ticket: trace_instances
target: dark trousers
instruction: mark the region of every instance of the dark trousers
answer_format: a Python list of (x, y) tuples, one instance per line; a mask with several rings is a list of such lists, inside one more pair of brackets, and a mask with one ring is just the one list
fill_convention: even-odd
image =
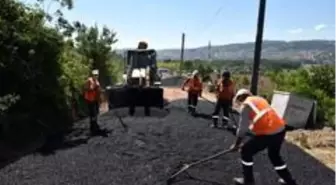
[(188, 92), (188, 111), (191, 113), (195, 113), (198, 102), (198, 93), (192, 92)]
[(93, 132), (99, 130), (98, 121), (99, 107), (99, 103), (96, 101), (87, 101), (88, 108), (89, 112), (90, 124), (90, 128), (91, 132)]
[(250, 138), (244, 145), (241, 150), (241, 155), (243, 170), (244, 178), (246, 182), (254, 182), (253, 171), (253, 156), (264, 149), (268, 149), (268, 156), (270, 160), (273, 165), (275, 170), (282, 179), (289, 185), (296, 185), (296, 184), (291, 175), (287, 167), (280, 154), (281, 147), (283, 142), (285, 138), (286, 133), (287, 132), (283, 131), (274, 135), (262, 136), (255, 136)]
[(232, 101), (230, 100), (223, 100), (217, 99), (216, 106), (215, 104), (215, 109), (212, 115), (213, 122), (215, 126), (218, 124), (219, 115), (221, 108), (223, 112), (223, 116), (222, 119), (224, 125), (225, 123), (226, 125), (227, 121), (224, 117), (228, 118), (229, 118), (229, 112), (231, 108), (232, 104)]

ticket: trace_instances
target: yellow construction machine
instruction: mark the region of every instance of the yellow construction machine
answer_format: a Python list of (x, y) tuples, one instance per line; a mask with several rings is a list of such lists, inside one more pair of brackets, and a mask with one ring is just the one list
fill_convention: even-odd
[(126, 107), (129, 107), (129, 114), (134, 115), (136, 107), (144, 107), (146, 117), (150, 115), (150, 107), (156, 107), (162, 109), (164, 107), (163, 90), (160, 86), (161, 84), (161, 80), (157, 71), (156, 50), (152, 49), (148, 49), (148, 45), (147, 42), (141, 41), (138, 45), (137, 49), (133, 49), (125, 51), (125, 60), (124, 65), (123, 84), (113, 87), (108, 90), (109, 94), (109, 105), (110, 109)]

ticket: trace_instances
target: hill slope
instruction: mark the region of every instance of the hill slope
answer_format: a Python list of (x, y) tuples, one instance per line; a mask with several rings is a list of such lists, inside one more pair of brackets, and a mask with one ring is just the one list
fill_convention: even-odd
[[(296, 41), (278, 41), (264, 40), (263, 46), (262, 57), (269, 59), (284, 59), (299, 60), (304, 59), (308, 60), (325, 61), (335, 61), (335, 40), (318, 40)], [(247, 43), (241, 43), (231, 44), (216, 46), (212, 46), (211, 53), (212, 59), (252, 59), (254, 54), (254, 42), (249, 42)], [(189, 49), (185, 49), (185, 59), (188, 60), (196, 60), (194, 59), (207, 60), (208, 58), (208, 46), (207, 46), (197, 48)], [(170, 59), (175, 60), (180, 58), (180, 49), (165, 49), (161, 50), (158, 50), (158, 59), (163, 60)], [(119, 53), (123, 51), (120, 49)]]

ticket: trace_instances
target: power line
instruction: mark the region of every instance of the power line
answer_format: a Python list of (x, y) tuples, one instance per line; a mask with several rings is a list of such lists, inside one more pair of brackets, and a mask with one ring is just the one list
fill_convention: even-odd
[(207, 32), (207, 29), (211, 27), (214, 23), (215, 18), (222, 12), (223, 6), (223, 5), (219, 7), (213, 15), (212, 19), (210, 20), (206, 23), (204, 25), (203, 29), (200, 30), (202, 30), (200, 34), (203, 34), (206, 30)]

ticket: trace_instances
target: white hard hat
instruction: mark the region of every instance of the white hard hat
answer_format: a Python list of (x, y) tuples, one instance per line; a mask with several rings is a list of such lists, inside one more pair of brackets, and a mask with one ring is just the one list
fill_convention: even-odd
[(192, 76), (194, 76), (198, 74), (199, 73), (198, 70), (194, 70), (192, 74)]
[(99, 70), (97, 69), (93, 70), (92, 69), (92, 74), (95, 75), (99, 75)]
[(243, 88), (237, 91), (239, 92), (236, 93), (236, 97), (243, 95), (252, 95), (252, 93), (248, 90)]
[(233, 102), (239, 104), (240, 104), (237, 100), (238, 97), (242, 95), (252, 95), (252, 94), (249, 90), (242, 88), (241, 90), (240, 88), (233, 99)]

